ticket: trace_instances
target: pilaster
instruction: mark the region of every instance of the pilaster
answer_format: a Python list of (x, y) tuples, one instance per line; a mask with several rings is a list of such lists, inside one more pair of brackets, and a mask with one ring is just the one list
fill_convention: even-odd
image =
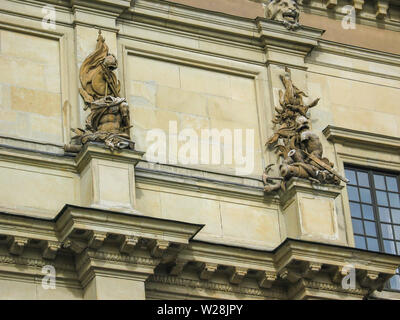
[(112, 300), (116, 299), (133, 300), (145, 300), (145, 282), (150, 275), (154, 273), (154, 269), (161, 260), (151, 258), (148, 253), (144, 252), (136, 253), (133, 255), (128, 255), (108, 249), (109, 252), (102, 250), (97, 251), (89, 248), (83, 251), (76, 259), (77, 272), (83, 288), (83, 295), (84, 299), (93, 300)]
[(125, 150), (118, 152), (116, 151), (112, 152), (100, 146), (92, 144), (87, 144), (81, 152), (77, 156), (76, 160), (78, 171), (80, 176), (81, 204), (84, 206), (115, 210), (132, 211), (135, 207), (136, 198), (135, 193), (135, 167), (142, 157), (143, 153), (137, 151)]
[(343, 186), (311, 184), (310, 182), (301, 179), (293, 178), (287, 183), (287, 190), (280, 192), (281, 205), (286, 225), (287, 236), (294, 239), (306, 240), (346, 245), (346, 237), (339, 232), (338, 221), (338, 211), (335, 201), (341, 193)]

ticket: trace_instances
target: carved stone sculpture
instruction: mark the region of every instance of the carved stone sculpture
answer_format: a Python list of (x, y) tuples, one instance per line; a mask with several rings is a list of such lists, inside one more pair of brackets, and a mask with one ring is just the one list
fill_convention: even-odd
[(285, 74), (280, 76), (282, 82), (286, 91), (280, 90), (279, 95), (280, 107), (275, 107), (276, 113), (275, 117), (272, 121), (276, 130), (272, 137), (269, 138), (266, 144), (270, 147), (274, 147), (281, 162), (277, 167), (277, 176), (273, 177), (268, 174), (274, 165), (269, 165), (264, 172), (263, 177), (266, 192), (281, 189), (285, 190), (285, 182), (294, 177), (307, 179), (314, 183), (339, 184), (341, 180), (347, 183), (347, 179), (341, 176), (333, 169), (333, 165), (328, 159), (323, 157), (323, 148), (318, 135), (310, 131), (308, 110), (318, 104), (319, 99), (314, 100), (311, 104), (305, 104), (302, 98), (308, 96), (292, 83), (290, 70), (286, 67)]
[(78, 152), (84, 144), (88, 142), (97, 142), (104, 143), (110, 150), (127, 148), (134, 149), (134, 143), (130, 139), (130, 122), (129, 107), (125, 98), (120, 97), (120, 83), (115, 75), (114, 71), (118, 66), (118, 62), (116, 58), (113, 54), (109, 53), (109, 49), (105, 42), (105, 38), (101, 34), (100, 30), (97, 40), (96, 50), (85, 59), (80, 69), (80, 80), (81, 84), (80, 93), (85, 103), (84, 110), (90, 109), (90, 113), (86, 120), (85, 129), (71, 129), (77, 135), (72, 138), (71, 144), (65, 146), (65, 150), (71, 152)]
[(300, 11), (298, 5), (301, 4), (301, 0), (269, 0), (269, 3), (264, 3), (265, 17), (268, 19), (280, 21), (284, 24), (287, 29), (291, 30), (295, 30), (300, 27), (299, 20)]

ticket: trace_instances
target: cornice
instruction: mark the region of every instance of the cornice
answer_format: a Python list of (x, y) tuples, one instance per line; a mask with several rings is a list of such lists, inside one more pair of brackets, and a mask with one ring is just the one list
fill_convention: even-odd
[(154, 218), (142, 215), (137, 211), (134, 213), (122, 213), (91, 208), (82, 207), (70, 205), (66, 205), (55, 218), (56, 228), (60, 241), (63, 241), (72, 234), (73, 230), (81, 230), (96, 231), (108, 234), (112, 234), (143, 237), (149, 239), (159, 239), (173, 242), (179, 244), (187, 244), (192, 237), (199, 232), (203, 225), (193, 224), (163, 219)]
[[(354, 73), (357, 73), (373, 77), (377, 77), (391, 80), (400, 81), (400, 76), (398, 70), (400, 70), (400, 55), (353, 46), (343, 44), (322, 39), (321, 38), (318, 45), (311, 54), (304, 58), (307, 66), (317, 65), (337, 70), (341, 70)], [(376, 70), (372, 71), (368, 68), (362, 67), (347, 66), (333, 63), (332, 61), (319, 61), (318, 56), (321, 53), (329, 54), (341, 57), (360, 60), (392, 67), (392, 71), (384, 73)]]
[(161, 186), (170, 188), (216, 195), (221, 196), (232, 197), (244, 200), (263, 202), (268, 198), (268, 203), (279, 205), (279, 199), (275, 196), (265, 196), (261, 180), (257, 180), (252, 178), (241, 177), (226, 175), (219, 173), (204, 171), (196, 169), (181, 168), (177, 167), (158, 164), (153, 165), (142, 161), (135, 170), (136, 183), (140, 184)]
[(213, 263), (217, 265), (246, 268), (259, 271), (275, 271), (273, 257), (273, 255), (264, 251), (258, 250), (249, 250), (245, 248), (214, 244), (198, 241), (192, 241), (187, 248), (181, 251), (178, 255), (178, 259), (192, 261), (196, 261), (204, 263)]
[(342, 266), (348, 264), (353, 264), (356, 269), (365, 270), (373, 270), (387, 274), (394, 274), (396, 269), (396, 265), (400, 264), (400, 257), (395, 255), (380, 253), (357, 249), (349, 247), (330, 245), (290, 239), (287, 239), (279, 248), (275, 249), (274, 263), (279, 270), (289, 265), (294, 261), (302, 261), (306, 262), (313, 261), (320, 262), (327, 265), (336, 266)]
[(253, 37), (256, 28), (252, 19), (244, 18), (205, 10), (171, 2), (157, 0), (153, 1), (145, 0), (136, 0), (134, 7), (129, 9), (130, 15), (125, 14), (124, 18), (130, 20), (146, 23), (150, 22), (163, 26), (169, 25), (168, 28), (186, 30), (188, 26), (194, 26), (193, 31), (197, 34), (206, 31), (209, 35), (211, 30), (219, 34), (233, 37), (237, 40)]
[[(121, 23), (148, 24), (161, 27), (167, 30), (174, 29), (190, 34), (203, 35), (209, 38), (230, 39), (235, 45), (246, 44), (256, 48), (265, 48), (265, 36), (269, 37), (269, 46), (285, 47), (289, 48), (297, 43), (295, 51), (309, 52), (310, 46), (315, 47), (315, 39), (321, 37), (317, 35), (324, 31), (304, 26), (295, 32), (288, 32), (280, 23), (260, 17), (253, 19), (245, 18), (206, 10), (166, 1), (137, 0), (133, 2), (129, 0), (68, 0), (63, 1), (43, 0), (37, 1), (29, 0), (25, 1), (15, 0), (8, 0), (17, 3), (28, 3), (34, 6), (39, 6), (45, 3), (55, 5), (57, 9), (63, 11), (63, 15), (67, 14), (69, 9), (72, 13), (77, 10), (81, 10), (108, 17), (113, 20), (117, 19)], [(315, 14), (331, 15), (335, 10), (325, 8), (319, 0), (306, 3), (301, 9), (307, 8)], [(67, 18), (63, 16), (58, 22), (67, 25), (81, 24), (94, 26), (91, 21), (86, 21), (84, 17)], [(118, 32), (123, 36), (122, 30), (113, 23), (100, 26), (114, 32)], [(395, 26), (400, 31), (400, 22), (392, 22), (388, 19), (378, 20), (379, 23), (383, 23), (387, 26)], [(390, 56), (383, 52), (377, 54), (384, 56), (378, 61), (391, 60)], [(360, 11), (357, 18), (363, 21), (370, 21)], [(369, 23), (376, 27), (377, 19), (373, 18)], [(398, 54), (394, 56), (394, 63), (398, 64)], [(392, 0), (391, 5), (398, 6), (397, 0)], [(364, 57), (374, 59), (375, 57), (361, 53)], [(367, 53), (374, 51), (360, 48)], [(260, 32), (260, 23), (265, 30)], [(321, 39), (322, 43), (329, 43), (329, 41)], [(271, 25), (267, 29), (265, 23)], [(337, 13), (340, 18), (344, 15)], [(359, 48), (348, 46), (357, 50)], [(18, 11), (13, 13), (20, 14)], [(37, 19), (40, 17), (31, 17)]]
[(160, 263), (160, 259), (144, 256), (140, 254), (130, 255), (122, 254), (118, 252), (110, 252), (101, 250), (94, 250), (88, 248), (76, 257), (76, 270), (83, 287), (85, 287), (94, 276), (99, 275), (136, 280), (145, 281), (149, 275), (153, 274), (155, 267)]
[[(265, 295), (264, 289), (281, 290), (282, 286), (292, 287), (302, 279), (317, 281), (316, 276), (332, 278), (332, 283), (326, 281), (322, 284), (304, 282), (307, 289), (318, 287), (325, 290), (338, 291), (336, 284), (346, 275), (344, 268), (350, 264), (356, 269), (359, 285), (369, 293), (382, 287), (385, 281), (394, 274), (400, 262), (400, 257), (391, 255), (335, 245), (288, 239), (273, 250), (259, 250), (197, 241), (192, 239), (201, 226), (193, 224), (142, 216), (74, 206), (66, 206), (55, 219), (36, 219), (0, 213), (0, 245), (8, 244), (8, 251), (16, 257), (8, 255), (0, 255), (0, 265), (31, 265), (39, 267), (47, 260), (27, 258), (23, 249), (42, 248), (42, 259), (52, 259), (57, 263), (66, 258), (64, 250), (68, 250), (77, 257), (75, 266), (80, 280), (83, 286), (96, 275), (115, 276), (144, 281), (153, 273), (156, 266), (163, 265), (163, 269), (170, 273), (168, 277), (158, 278), (179, 285), (185, 285), (185, 280), (178, 280), (187, 265), (191, 264), (197, 270), (200, 280), (190, 280), (190, 286), (201, 287), (208, 286), (208, 279), (212, 281), (215, 272), (227, 274), (227, 283), (213, 285), (215, 290), (223, 290), (252, 295)], [(43, 228), (47, 231), (52, 227), (58, 241), (45, 240), (46, 233), (41, 240), (37, 229)], [(258, 288), (246, 288), (245, 279), (258, 283)], [(3, 229), (9, 230), (5, 238)], [(29, 234), (28, 224), (32, 230)]]
[(47, 152), (43, 152), (29, 149), (13, 147), (8, 145), (2, 145), (0, 148), (0, 160), (6, 161), (11, 163), (18, 164), (34, 166), (71, 172), (77, 172), (74, 158), (68, 156)]
[(315, 46), (320, 38), (323, 34), (326, 31), (321, 29), (306, 26), (302, 26), (294, 32), (289, 30), (281, 23), (279, 21), (271, 20), (261, 17), (257, 17), (255, 20), (258, 29), (261, 35), (262, 36), (274, 38), (279, 38), (286, 37), (289, 41), (297, 43), (302, 44), (307, 47), (310, 46)]
[(69, 0), (70, 4), (73, 8), (76, 7), (84, 7), (98, 10), (102, 11), (107, 12), (110, 14), (120, 15), (122, 12), (130, 7), (131, 0)]
[(46, 219), (37, 218), (14, 214), (2, 212), (0, 212), (0, 234), (8, 236), (19, 236), (26, 237), (30, 239), (38, 240), (53, 241), (58, 241), (57, 234), (55, 230), (55, 225), (53, 221)]
[(138, 265), (142, 265), (151, 267), (155, 267), (160, 263), (159, 259), (154, 259), (149, 257), (141, 256), (132, 256), (114, 252), (100, 251), (90, 250), (86, 253), (89, 258), (105, 261), (109, 261), (121, 263), (125, 263)]
[(373, 133), (338, 127), (332, 126), (327, 126), (323, 131), (323, 133), (328, 140), (334, 143), (338, 143), (350, 146), (354, 145), (360, 148), (360, 147), (365, 148), (369, 150), (380, 150), (385, 151), (391, 153), (398, 153), (400, 146), (400, 138), (396, 137)]
[[(7, 255), (0, 255), (0, 264), (25, 265), (23, 266), (25, 266), (37, 268), (41, 268), (44, 266), (49, 264), (49, 262), (43, 259), (31, 258), (17, 256)], [(53, 261), (52, 264), (56, 269), (60, 271), (64, 270), (65, 271), (75, 271), (75, 266), (73, 262), (69, 263), (65, 261)]]
[[(325, 52), (347, 57), (352, 57), (358, 59), (362, 59), (368, 61), (384, 64), (396, 66), (400, 66), (400, 55), (380, 51), (344, 44), (323, 39), (320, 39), (317, 51)], [(372, 71), (371, 74), (375, 74)]]
[(288, 290), (288, 299), (302, 299), (310, 297), (317, 298), (326, 298), (330, 296), (337, 301), (339, 295), (340, 296), (345, 299), (362, 299), (368, 295), (368, 289), (360, 288), (354, 288), (344, 289), (341, 285), (333, 283), (329, 283), (304, 279), (302, 279), (299, 281)]
[[(368, 0), (362, 0), (363, 4), (361, 10), (359, 6), (356, 10), (357, 18), (357, 23), (373, 27), (384, 26), (385, 29), (396, 31), (400, 31), (400, 21), (397, 17), (396, 21), (390, 17), (396, 17), (396, 14), (390, 12), (395, 10), (399, 12), (400, 5), (398, 0), (389, 0), (385, 1), (379, 0), (379, 1), (388, 3), (387, 10), (384, 10), (384, 13), (377, 16), (378, 11), (376, 5), (377, 1), (374, 1), (373, 6), (367, 6), (364, 4), (370, 4)], [(307, 13), (327, 17), (331, 19), (341, 20), (347, 13), (342, 13), (342, 8), (346, 5), (354, 5), (353, 0), (345, 2), (339, 1), (337, 5), (333, 1), (319, 0), (304, 0), (300, 10)], [(327, 5), (328, 1), (332, 4), (328, 7)]]
[(86, 146), (78, 155), (73, 156), (67, 155), (61, 155), (7, 146), (0, 146), (0, 160), (14, 164), (18, 164), (62, 171), (79, 174), (88, 162), (92, 159), (100, 159), (112, 161), (117, 158), (119, 162), (130, 164), (137, 164), (135, 171), (136, 182), (151, 185), (169, 187), (182, 190), (199, 192), (260, 202), (265, 202), (266, 199), (275, 205), (279, 205), (279, 199), (275, 196), (266, 196), (264, 193), (261, 179), (248, 178), (191, 168), (183, 168), (169, 165), (153, 164), (142, 160), (143, 152), (124, 150), (112, 153), (94, 144)]
[[(241, 286), (237, 286), (223, 283), (219, 283), (211, 281), (205, 281), (189, 279), (173, 276), (156, 274), (151, 276), (148, 281), (147, 288), (152, 289), (151, 284), (161, 284), (174, 286), (181, 287), (212, 290), (219, 292), (240, 294), (261, 297), (265, 297), (279, 299), (285, 299), (286, 295), (284, 289), (275, 289), (277, 288), (266, 290), (256, 288)], [(154, 287), (156, 290), (157, 286)]]

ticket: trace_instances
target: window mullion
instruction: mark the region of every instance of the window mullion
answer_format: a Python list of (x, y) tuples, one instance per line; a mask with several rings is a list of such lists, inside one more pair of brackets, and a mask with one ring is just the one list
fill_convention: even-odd
[(384, 252), (383, 236), (381, 230), (380, 220), (379, 216), (378, 205), (376, 195), (376, 188), (375, 183), (373, 177), (373, 172), (372, 170), (368, 170), (369, 181), (371, 189), (371, 194), (372, 204), (375, 220), (377, 231), (378, 243), (380, 252)]

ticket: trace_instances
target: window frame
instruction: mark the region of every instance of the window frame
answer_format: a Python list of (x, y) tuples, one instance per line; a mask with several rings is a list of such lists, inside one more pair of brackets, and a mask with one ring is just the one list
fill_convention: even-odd
[[(387, 197), (387, 205), (378, 204), (378, 200), (376, 195), (376, 191), (385, 191), (388, 195), (389, 192), (397, 194), (400, 199), (400, 174), (394, 171), (371, 168), (345, 163), (344, 164), (344, 170), (351, 170), (355, 172), (356, 182), (358, 184), (350, 184), (347, 186), (353, 186), (357, 189), (359, 201), (351, 200), (348, 193), (348, 201), (350, 209), (350, 215), (352, 225), (353, 223), (353, 218), (363, 222), (363, 234), (355, 232), (353, 227), (353, 238), (355, 244), (355, 236), (361, 236), (364, 238), (365, 250), (387, 254), (394, 254), (392, 253), (387, 253), (385, 250), (384, 240), (394, 241), (395, 247), (396, 255), (400, 256), (400, 238), (398, 242), (394, 232), (394, 226), (400, 226), (400, 223), (394, 223), (393, 221), (391, 210), (397, 208), (390, 206), (390, 199)], [(372, 221), (372, 220), (364, 218), (364, 214), (362, 206), (364, 203), (372, 206), (373, 213), (376, 232), (376, 237), (378, 244), (378, 251), (368, 249), (367, 241), (368, 235), (365, 230), (364, 221)], [(364, 187), (359, 184), (359, 180), (357, 172), (362, 172), (367, 174), (368, 176), (369, 189), (371, 194), (371, 203), (363, 202), (361, 199), (360, 188)], [(379, 207), (383, 207), (388, 208), (391, 222), (389, 223), (381, 222), (379, 214)], [(386, 190), (381, 189), (376, 187), (374, 179), (374, 175), (378, 175), (385, 176), (385, 186)], [(393, 239), (384, 238), (382, 232), (382, 225), (391, 224), (393, 235)], [(397, 185), (397, 191), (395, 192), (388, 189), (386, 181), (386, 176), (395, 177)], [(351, 210), (351, 203), (356, 203), (360, 206), (361, 218), (353, 217)], [(400, 289), (394, 289), (390, 287), (390, 282), (389, 280), (385, 286), (385, 291), (400, 292)], [(396, 271), (396, 275), (400, 275), (400, 273)], [(400, 211), (400, 207), (396, 209)]]

